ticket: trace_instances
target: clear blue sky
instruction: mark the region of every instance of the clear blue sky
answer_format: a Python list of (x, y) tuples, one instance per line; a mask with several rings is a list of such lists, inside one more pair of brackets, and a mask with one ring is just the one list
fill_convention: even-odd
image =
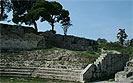
[[(126, 29), (126, 33), (127, 33), (129, 37), (127, 38), (129, 39), (133, 38), (133, 4), (133, 0), (55, 0), (56, 1), (61, 3), (65, 9), (69, 10), (71, 19), (73, 26), (69, 28), (68, 33), (69, 35), (73, 35), (87, 38), (96, 40), (98, 38), (104, 38), (108, 40), (109, 41), (117, 41), (116, 36), (118, 29)], [(50, 30), (51, 28), (51, 27), (47, 22), (43, 22), (43, 23), (38, 22), (39, 31), (43, 31)], [(63, 31), (60, 24), (57, 23), (55, 27), (55, 29), (59, 34), (63, 34)], [(10, 14), (9, 19), (11, 19), (11, 15)], [(49, 0), (49, 1), (53, 1), (53, 0)]]

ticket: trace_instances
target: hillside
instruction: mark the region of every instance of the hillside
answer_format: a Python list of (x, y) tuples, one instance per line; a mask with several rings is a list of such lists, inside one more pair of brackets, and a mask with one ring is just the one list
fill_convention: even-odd
[(12, 66), (21, 67), (40, 67), (51, 68), (55, 68), (72, 69), (83, 69), (90, 63), (94, 62), (98, 57), (97, 53), (93, 52), (81, 51), (74, 51), (58, 48), (49, 48), (51, 49), (46, 49), (34, 50), (26, 51), (10, 52), (5, 52), (1, 53), (0, 58), (1, 56), (0, 63), (2, 65)]

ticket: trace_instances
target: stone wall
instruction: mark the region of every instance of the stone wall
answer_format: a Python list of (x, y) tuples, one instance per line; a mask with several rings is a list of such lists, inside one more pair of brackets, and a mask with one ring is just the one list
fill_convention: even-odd
[(95, 79), (99, 79), (103, 78), (107, 76), (107, 77), (114, 74), (119, 71), (123, 69), (126, 64), (126, 63), (129, 59), (129, 55), (125, 54), (103, 54), (94, 62), (95, 63), (90, 65), (89, 63), (89, 67), (82, 72), (82, 76), (83, 76), (81, 80), (84, 81), (90, 81)]
[(80, 82), (85, 83), (83, 82), (92, 81), (90, 80), (94, 77), (93, 76), (95, 69), (95, 65), (94, 64), (90, 64), (81, 72), (80, 77)]
[(127, 62), (126, 67), (124, 67), (124, 71), (117, 72), (115, 75), (115, 81), (119, 82), (120, 83), (133, 83), (133, 59), (131, 59), (131, 60)]
[(87, 51), (92, 50), (97, 50), (97, 42), (94, 40), (84, 38), (68, 35), (66, 36), (58, 34), (47, 33), (43, 33), (40, 35), (43, 35), (46, 40), (47, 44), (49, 47), (54, 46), (56, 47), (63, 48), (71, 50), (81, 50), (79, 51), (84, 50), (89, 50)]
[[(45, 39), (41, 36), (39, 36), (35, 34), (35, 30), (33, 28), (29, 27), (16, 26), (14, 25), (15, 26), (12, 25), (0, 24), (0, 49), (30, 49), (39, 48), (38, 43), (42, 40), (43, 40)], [(45, 43), (44, 41), (43, 43)]]
[(27, 49), (42, 48), (55, 47), (67, 49), (72, 50), (97, 50), (97, 42), (94, 40), (87, 39), (73, 36), (65, 36), (58, 34), (54, 34), (50, 32), (44, 32), (40, 34), (41, 33), (36, 34), (34, 29), (31, 27), (26, 27), (13, 25), (1, 24), (0, 25), (0, 48), (3, 49)]
[(102, 56), (98, 58), (94, 64), (96, 65), (96, 70), (94, 76), (96, 78), (101, 78), (103, 76), (108, 76), (112, 74), (114, 74), (118, 71), (122, 70), (126, 64), (126, 63), (129, 59), (129, 55), (125, 54), (106, 54), (108, 55), (104, 54), (106, 55), (100, 55)]

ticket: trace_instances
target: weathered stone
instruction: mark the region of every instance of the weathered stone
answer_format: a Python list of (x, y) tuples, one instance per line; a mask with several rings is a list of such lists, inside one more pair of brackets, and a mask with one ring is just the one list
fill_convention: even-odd
[(1, 32), (0, 36), (1, 40), (0, 47), (2, 49), (31, 49), (39, 48), (56, 47), (63, 48), (73, 50), (97, 50), (97, 42), (94, 40), (72, 36), (67, 36), (56, 34), (54, 34), (50, 32), (38, 33), (40, 35), (35, 34), (35, 30), (33, 28), (29, 27), (16, 26), (3, 24), (0, 24), (0, 28)]
[[(40, 35), (45, 36), (43, 37), (47, 39), (46, 42), (47, 40), (47, 45), (51, 46), (55, 46), (56, 47), (68, 49), (73, 50), (95, 50), (98, 48), (93, 48), (93, 46), (97, 45), (97, 42), (94, 40), (87, 39), (78, 37), (72, 36), (69, 35), (65, 36), (58, 34), (56, 34), (48, 35), (47, 31), (45, 34), (45, 32)], [(91, 43), (92, 42), (94, 43)]]
[[(126, 64), (126, 63), (129, 59), (129, 55), (124, 54), (126, 55), (120, 54), (109, 54), (102, 56), (102, 55), (96, 60), (97, 61), (93, 63), (96, 65), (95, 76), (94, 77), (98, 78), (102, 78), (103, 74), (105, 76), (108, 76), (117, 72), (118, 71), (123, 69), (123, 68)], [(122, 57), (125, 56), (127, 57)]]
[(115, 81), (122, 82), (126, 82), (129, 83), (127, 82), (132, 83), (133, 81), (133, 66), (130, 65), (133, 65), (133, 59), (129, 61), (128, 60), (126, 67), (125, 66), (124, 71), (119, 72), (115, 74)]
[(4, 49), (15, 50), (22, 49), (20, 50), (27, 49), (31, 49), (38, 48), (38, 43), (42, 40), (44, 40), (44, 37), (42, 36), (36, 35), (34, 29), (30, 27), (14, 26), (12, 25), (0, 24), (0, 31), (1, 29), (0, 34), (1, 34), (0, 37), (1, 41), (0, 39), (1, 43), (0, 44), (0, 49)]

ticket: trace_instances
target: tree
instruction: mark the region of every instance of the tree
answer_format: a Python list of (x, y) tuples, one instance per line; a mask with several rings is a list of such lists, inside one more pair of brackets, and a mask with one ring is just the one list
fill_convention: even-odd
[(118, 38), (120, 42), (123, 46), (125, 39), (129, 36), (125, 33), (125, 29), (119, 29), (119, 31), (117, 35), (117, 40)]
[(67, 24), (63, 26), (62, 25), (63, 32), (64, 30), (64, 34), (66, 37), (68, 30), (68, 28), (73, 24)]
[(11, 0), (11, 1), (13, 5), (13, 17), (12, 21), (17, 24), (22, 23), (20, 24), (25, 23), (27, 25), (34, 25), (36, 33), (38, 30), (36, 20), (34, 19), (27, 20), (25, 17), (32, 7), (33, 4), (37, 1), (39, 0)]
[(65, 37), (67, 34), (68, 29), (71, 25), (72, 27), (71, 21), (70, 23), (69, 11), (65, 10), (62, 10), (62, 12), (59, 18), (60, 21), (61, 19), (60, 23), (62, 24), (62, 28), (64, 32)]
[(50, 18), (46, 21), (48, 21), (52, 28), (52, 31), (54, 31), (54, 25), (55, 23), (61, 21), (58, 19), (61, 13), (62, 9), (62, 5), (59, 3), (55, 1), (53, 2), (49, 2), (52, 4), (52, 8), (53, 9), (49, 10)]
[(10, 0), (1, 0), (0, 3), (0, 21), (7, 19), (8, 15), (5, 13), (9, 13), (11, 10), (12, 5), (11, 4)]
[(130, 46), (133, 46), (133, 39), (131, 39), (130, 42)]
[(107, 40), (106, 39), (98, 38), (97, 41), (99, 44), (106, 44), (107, 42)]
[[(33, 5), (26, 15), (25, 16), (25, 20), (29, 21), (34, 20), (35, 21), (39, 20), (40, 16), (41, 17), (41, 21), (45, 20), (43, 19), (48, 19), (49, 17), (48, 11), (47, 10), (48, 8), (51, 9), (51, 6), (48, 1), (42, 0), (38, 0), (37, 2), (33, 4)], [(37, 23), (35, 27), (36, 27), (37, 30)], [(46, 10), (46, 8), (47, 8), (47, 9)], [(34, 25), (35, 25), (35, 24), (34, 23)]]
[[(26, 17), (27, 19), (31, 19), (32, 18), (36, 20), (39, 20), (37, 19), (41, 18), (41, 22), (46, 21), (51, 25), (53, 33), (54, 31), (54, 24), (57, 22), (63, 24), (65, 24), (65, 21), (63, 21), (64, 17), (64, 16), (63, 12), (67, 10), (64, 10), (61, 4), (55, 1), (47, 1), (43, 0), (41, 1), (37, 1), (33, 6), (30, 11), (30, 13), (29, 11)], [(70, 17), (68, 17), (69, 19), (70, 22)], [(69, 14), (68, 12), (68, 14), (67, 17)]]

